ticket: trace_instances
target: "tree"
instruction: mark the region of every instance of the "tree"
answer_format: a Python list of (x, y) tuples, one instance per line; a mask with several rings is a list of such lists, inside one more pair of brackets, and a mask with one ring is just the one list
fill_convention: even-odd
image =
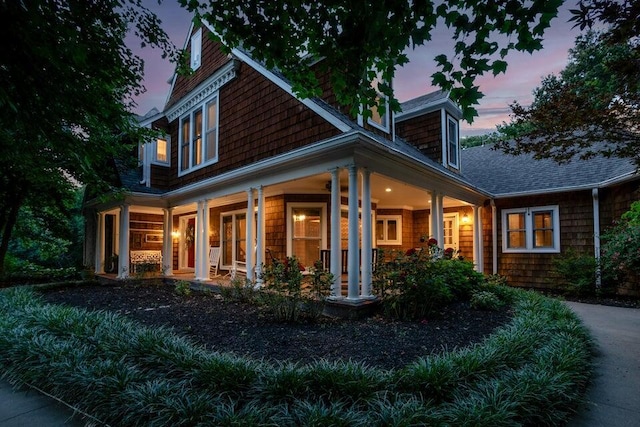
[(5, 256), (20, 209), (27, 201), (34, 210), (49, 196), (66, 194), (74, 189), (77, 182), (105, 187), (104, 167), (110, 158), (121, 156), (146, 135), (138, 128), (130, 112), (134, 104), (131, 96), (142, 92), (143, 62), (124, 44), (125, 37), (130, 29), (145, 43), (158, 47), (177, 59), (177, 52), (172, 47), (157, 18), (142, 5), (142, 0), (32, 0), (0, 2), (0, 14), (3, 18), (0, 34), (2, 38), (0, 79), (0, 274), (3, 270)]
[[(387, 98), (392, 109), (399, 110), (399, 105), (388, 82), (392, 81), (396, 67), (408, 62), (406, 49), (428, 43), (436, 27), (444, 25), (452, 30), (455, 43), (452, 54), (442, 53), (434, 57), (439, 69), (432, 77), (433, 83), (450, 92), (452, 97), (463, 108), (465, 120), (471, 121), (478, 114), (473, 107), (483, 95), (475, 83), (476, 77), (490, 71), (495, 75), (505, 71), (508, 64), (503, 60), (509, 51), (515, 50), (532, 52), (541, 49), (543, 33), (557, 13), (562, 0), (543, 0), (487, 2), (483, 0), (454, 0), (443, 2), (416, 0), (395, 1), (377, 0), (360, 1), (346, 0), (304, 1), (226, 0), (202, 2), (197, 0), (179, 0), (181, 4), (211, 24), (220, 40), (229, 48), (242, 47), (249, 50), (254, 58), (265, 63), (267, 67), (279, 69), (291, 82), (298, 95), (309, 98), (320, 94), (317, 72), (328, 73), (337, 100), (354, 116), (358, 114), (369, 115), (369, 108), (376, 105), (383, 111), (384, 107), (380, 93)], [(378, 81), (377, 88), (370, 84)]]
[(604, 30), (587, 32), (578, 37), (574, 48), (570, 50), (569, 65), (557, 76), (553, 75), (546, 77), (534, 92), (534, 102), (527, 108), (515, 102), (512, 106), (512, 122), (498, 129), (503, 135), (514, 137), (515, 142), (505, 138), (496, 146), (510, 154), (532, 153), (535, 158), (551, 158), (559, 162), (570, 161), (575, 155), (585, 159), (598, 155), (632, 158), (640, 167), (640, 42), (640, 0), (626, 1), (605, 1), (594, 0), (579, 2), (572, 19), (582, 29), (600, 26)]

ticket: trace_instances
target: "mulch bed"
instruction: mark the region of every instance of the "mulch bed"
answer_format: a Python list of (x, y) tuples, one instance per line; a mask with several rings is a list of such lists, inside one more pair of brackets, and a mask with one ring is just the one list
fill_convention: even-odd
[(509, 309), (498, 311), (480, 311), (470, 308), (469, 303), (457, 303), (443, 308), (437, 317), (415, 322), (390, 321), (378, 316), (357, 320), (336, 319), (323, 317), (314, 323), (287, 324), (273, 321), (263, 307), (232, 301), (224, 301), (219, 294), (194, 291), (190, 296), (177, 295), (172, 285), (122, 285), (107, 285), (73, 286), (43, 290), (45, 301), (97, 310), (115, 311), (147, 325), (165, 325), (212, 350), (232, 353), (257, 359), (288, 361), (306, 363), (319, 358), (362, 361), (368, 365), (387, 369), (402, 367), (421, 356), (450, 350), (481, 341), (499, 327), (510, 321), (512, 314)]

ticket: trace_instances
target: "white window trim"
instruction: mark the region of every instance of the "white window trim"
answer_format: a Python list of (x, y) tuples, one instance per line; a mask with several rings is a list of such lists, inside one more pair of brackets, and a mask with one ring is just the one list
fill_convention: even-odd
[(202, 28), (200, 28), (191, 36), (190, 55), (190, 66), (193, 71), (197, 70), (201, 66), (202, 50)]
[[(152, 147), (153, 151), (153, 155), (151, 163), (156, 165), (165, 166), (170, 166), (171, 152), (171, 140), (170, 135), (165, 135), (165, 136), (158, 138), (153, 142)], [(161, 139), (166, 141), (166, 147), (167, 153), (166, 151), (167, 161), (162, 161), (157, 159), (157, 142)]]
[[(384, 239), (376, 239), (376, 245), (402, 245), (402, 215), (377, 215), (374, 222), (375, 226), (374, 228), (374, 232), (377, 238), (377, 233), (375, 229), (377, 229), (377, 221), (384, 221)], [(394, 240), (388, 240), (388, 221), (395, 220), (397, 225), (397, 234), (398, 238)]]
[(385, 108), (385, 112), (383, 116), (385, 124), (380, 124), (375, 121), (369, 116), (367, 120), (368, 124), (374, 127), (387, 133), (390, 133), (390, 118), (389, 103), (387, 97), (379, 93), (379, 96), (384, 99)]
[[(459, 135), (460, 131), (459, 126), (459, 122), (451, 116), (447, 114), (446, 127), (446, 136), (447, 158), (447, 164), (452, 167), (459, 169), (460, 161), (460, 140)], [(456, 162), (451, 162), (451, 148), (449, 130), (449, 124), (453, 122), (456, 126)]]
[(292, 216), (293, 208), (321, 208), (321, 240), (320, 249), (327, 249), (327, 203), (312, 202), (308, 203), (302, 202), (289, 202), (287, 205), (286, 226), (287, 252), (287, 256), (290, 257), (293, 255), (293, 231), (292, 226), (293, 220)]
[(245, 216), (245, 221), (248, 220), (247, 215), (247, 209), (240, 209), (238, 210), (223, 212), (220, 215), (220, 232), (219, 245), (222, 251), (223, 245), (224, 228), (224, 224), (223, 217), (232, 217), (232, 264), (222, 264), (223, 258), (221, 254), (220, 263), (221, 263), (220, 268), (224, 270), (232, 270), (236, 263), (237, 243), (236, 237), (237, 233), (236, 225), (237, 223), (236, 215), (237, 216), (244, 214)]
[[(506, 209), (502, 210), (502, 253), (560, 253), (560, 228), (559, 209), (558, 205), (550, 205), (548, 206), (528, 207), (522, 208)], [(545, 211), (551, 211), (553, 216), (553, 240), (554, 246), (550, 247), (538, 248), (534, 247), (534, 233), (533, 214), (537, 212), (543, 212)], [(514, 213), (525, 213), (525, 248), (508, 248), (508, 231), (507, 216)]]
[[(442, 245), (444, 249), (451, 247), (456, 250), (459, 250), (459, 227), (460, 229), (459, 220), (459, 212), (454, 212), (452, 213), (443, 213), (443, 220), (451, 219), (453, 221), (452, 226), (452, 238), (453, 242), (451, 245), (447, 244), (443, 241)], [(444, 231), (443, 229), (443, 238), (444, 240)]]
[[(219, 156), (219, 127), (220, 105), (220, 98), (217, 92), (214, 95), (208, 98), (197, 107), (180, 117), (178, 124), (178, 176), (183, 176), (210, 165), (218, 162)], [(215, 132), (216, 136), (216, 155), (212, 158), (208, 160), (204, 160), (198, 165), (192, 166), (193, 154), (193, 148), (190, 144), (193, 139), (195, 121), (193, 120), (194, 114), (197, 110), (201, 110), (202, 118), (201, 141), (200, 141), (202, 152), (205, 154), (207, 122), (207, 115), (206, 106), (214, 100), (216, 101), (216, 128)], [(189, 160), (188, 164), (191, 165), (186, 169), (182, 169), (183, 164), (182, 160), (183, 122), (188, 117), (190, 121), (189, 132), (190, 130), (189, 141)]]

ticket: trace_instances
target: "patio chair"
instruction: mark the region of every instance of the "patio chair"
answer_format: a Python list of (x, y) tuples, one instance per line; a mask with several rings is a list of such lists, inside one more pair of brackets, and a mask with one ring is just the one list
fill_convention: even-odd
[(221, 248), (219, 247), (210, 247), (210, 251), (209, 255), (210, 261), (210, 269), (211, 277), (219, 277), (218, 270), (220, 259), (221, 252)]

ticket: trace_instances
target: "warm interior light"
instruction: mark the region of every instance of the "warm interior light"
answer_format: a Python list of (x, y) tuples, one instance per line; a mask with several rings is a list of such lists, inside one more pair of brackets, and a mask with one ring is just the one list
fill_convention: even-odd
[(293, 217), (294, 221), (298, 222), (299, 221), (304, 221), (306, 219), (306, 215), (302, 214), (300, 215), (293, 215)]
[(392, 189), (388, 187), (384, 190), (387, 192), (391, 192), (392, 190)]

